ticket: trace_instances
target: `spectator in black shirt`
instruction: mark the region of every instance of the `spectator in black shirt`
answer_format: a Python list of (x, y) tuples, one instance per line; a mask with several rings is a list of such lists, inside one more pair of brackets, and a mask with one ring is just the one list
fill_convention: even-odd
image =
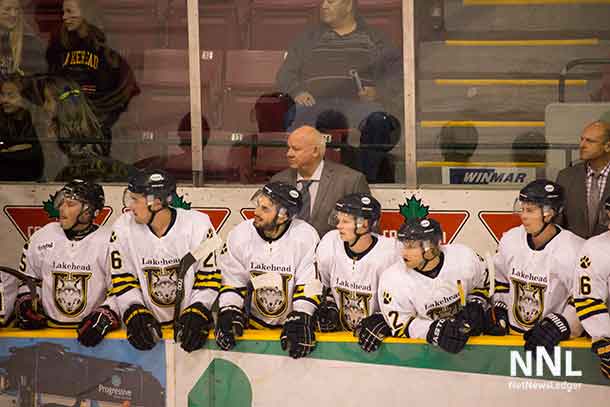
[(0, 181), (35, 181), (41, 177), (44, 165), (42, 149), (33, 124), (30, 112), (26, 107), (27, 103), (23, 96), (23, 81), (20, 76), (14, 75), (0, 83), (0, 101), (1, 105), (0, 118)]
[(89, 100), (107, 138), (111, 138), (111, 128), (117, 121), (121, 113), (126, 110), (131, 99), (140, 92), (131, 69), (120, 55), (106, 44), (106, 36), (102, 30), (92, 23), (96, 13), (92, 6), (92, 2), (77, 0), (63, 0), (63, 22), (59, 32), (52, 36), (46, 54), (50, 73), (59, 74), (76, 82)]

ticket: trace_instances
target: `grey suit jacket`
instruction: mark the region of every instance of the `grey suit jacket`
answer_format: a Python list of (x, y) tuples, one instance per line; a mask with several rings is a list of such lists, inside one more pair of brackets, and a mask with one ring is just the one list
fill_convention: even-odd
[[(328, 223), (328, 218), (334, 207), (336, 201), (346, 195), (353, 193), (371, 193), (365, 177), (363, 174), (348, 167), (328, 160), (325, 160), (312, 212), (310, 223), (318, 232), (321, 239), (326, 232), (333, 228)], [(272, 177), (271, 181), (280, 181), (296, 185), (297, 173), (295, 169), (289, 168), (276, 174)]]
[(600, 203), (598, 220), (593, 230), (589, 230), (588, 219), (588, 213), (586, 191), (586, 173), (585, 164), (581, 162), (571, 167), (568, 167), (560, 171), (557, 178), (557, 183), (563, 187), (566, 197), (566, 203), (559, 224), (576, 234), (586, 239), (592, 236), (598, 235), (608, 230), (607, 226), (601, 223), (606, 219), (603, 202), (610, 193), (610, 179), (607, 180)]

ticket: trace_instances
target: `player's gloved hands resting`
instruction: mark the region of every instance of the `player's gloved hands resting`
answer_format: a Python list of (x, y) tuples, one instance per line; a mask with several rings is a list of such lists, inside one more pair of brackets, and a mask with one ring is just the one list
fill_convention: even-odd
[(42, 307), (38, 300), (36, 300), (36, 308), (34, 305), (34, 300), (31, 293), (19, 295), (15, 303), (15, 312), (17, 320), (17, 326), (23, 329), (32, 330), (42, 329), (47, 327), (47, 318), (42, 312)]
[(293, 311), (287, 317), (283, 326), (280, 338), (281, 346), (283, 350), (288, 350), (289, 355), (293, 358), (298, 358), (303, 357), (312, 352), (316, 346), (313, 317), (303, 312)]
[(486, 309), (484, 301), (479, 299), (473, 298), (468, 301), (463, 309), (459, 313), (456, 318), (465, 322), (471, 327), (470, 336), (477, 336), (482, 334), (485, 328), (485, 323)]
[(375, 352), (380, 346), (384, 338), (391, 335), (391, 330), (381, 313), (377, 313), (362, 319), (355, 329), (353, 334), (359, 338), (359, 344), (365, 352)]
[(123, 320), (127, 329), (127, 339), (137, 350), (151, 350), (162, 337), (160, 325), (150, 310), (140, 304), (132, 304), (123, 315)]
[(592, 344), (592, 350), (600, 359), (600, 369), (602, 373), (606, 378), (610, 379), (610, 338), (605, 337), (595, 340)]
[(561, 341), (569, 339), (571, 331), (568, 322), (562, 315), (555, 313), (550, 313), (540, 321), (531, 329), (524, 333), (525, 346), (525, 350), (536, 351), (536, 347), (541, 346), (545, 347), (548, 353), (552, 354), (554, 348)]
[(317, 327), (320, 332), (332, 332), (336, 331), (340, 329), (339, 315), (339, 311), (337, 306), (334, 301), (327, 300), (322, 302), (318, 308), (317, 321)]
[(509, 334), (508, 307), (504, 302), (498, 301), (486, 313), (486, 324), (484, 333), (489, 335), (496, 336), (503, 336)]
[(449, 318), (451, 319), (442, 319), (436, 320), (431, 324), (426, 337), (427, 342), (444, 350), (451, 353), (459, 353), (464, 347), (469, 337), (470, 327), (464, 320)]
[(239, 337), (242, 336), (246, 323), (244, 314), (240, 308), (236, 306), (227, 306), (221, 308), (219, 311), (217, 324), (215, 330), (216, 342), (219, 347), (224, 350), (231, 350), (236, 344), (235, 337)]
[(177, 340), (181, 342), (181, 347), (187, 352), (191, 352), (202, 348), (206, 341), (213, 324), (212, 313), (200, 302), (196, 302), (183, 310), (179, 318), (178, 323), (176, 328), (177, 332), (176, 336)]
[(77, 328), (78, 340), (82, 345), (89, 347), (93, 347), (99, 344), (107, 333), (113, 330), (120, 328), (120, 321), (118, 315), (107, 306), (100, 306), (83, 319)]

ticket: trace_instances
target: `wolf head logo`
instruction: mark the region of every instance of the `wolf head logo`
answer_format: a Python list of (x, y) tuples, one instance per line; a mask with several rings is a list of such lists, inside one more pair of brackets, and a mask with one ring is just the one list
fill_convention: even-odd
[(92, 274), (88, 273), (81, 273), (53, 272), (54, 282), (54, 301), (58, 310), (67, 316), (74, 317), (80, 314), (86, 308), (87, 300), (87, 283)]

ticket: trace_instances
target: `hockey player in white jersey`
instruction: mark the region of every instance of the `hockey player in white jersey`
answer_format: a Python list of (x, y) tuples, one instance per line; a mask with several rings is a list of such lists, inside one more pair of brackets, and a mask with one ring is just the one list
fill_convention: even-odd
[(431, 344), (451, 353), (457, 353), (462, 350), (470, 336), (479, 334), (483, 331), (485, 310), (488, 298), (488, 285), (486, 269), (482, 261), (472, 249), (461, 244), (453, 244), (441, 245), (443, 233), (440, 224), (432, 218), (408, 219), (398, 231), (397, 239), (403, 244), (402, 256), (403, 260), (393, 265), (381, 276), (378, 290), (382, 318), (374, 316), (369, 318), (378, 320), (377, 326), (363, 320), (363, 325), (370, 333), (364, 338), (361, 330), (360, 339), (364, 344), (375, 343), (373, 350), (377, 348), (385, 336), (420, 338), (425, 339)]
[(314, 315), (320, 301), (321, 285), (316, 276), (314, 263), (315, 249), (319, 239), (316, 230), (306, 222), (295, 218), (303, 204), (301, 194), (294, 186), (279, 181), (267, 184), (253, 195), (252, 201), (255, 206), (254, 218), (240, 223), (229, 233), (226, 244), (219, 258), (219, 264), (222, 274), (222, 286), (219, 298), (219, 313), (216, 331), (216, 342), (221, 349), (228, 350), (235, 346), (235, 336), (241, 336), (247, 323), (257, 329), (282, 327), (281, 346), (294, 358), (304, 357), (315, 348)]
[(338, 200), (328, 222), (336, 228), (323, 237), (316, 251), (318, 269), (324, 289), (325, 296), (318, 310), (317, 327), (322, 332), (330, 332), (340, 330), (354, 331), (362, 319), (379, 312), (377, 289), (379, 277), (389, 266), (401, 259), (398, 241), (376, 234), (381, 214), (381, 205), (374, 197), (365, 193), (354, 193), (346, 196)]
[[(161, 325), (174, 322), (174, 318), (178, 318), (175, 335), (184, 350), (189, 352), (199, 349), (204, 345), (213, 324), (210, 310), (217, 296), (221, 279), (216, 264), (214, 252), (188, 269), (183, 282), (177, 278), (181, 258), (199, 246), (206, 239), (214, 237), (215, 232), (208, 216), (200, 212), (171, 207), (172, 202), (176, 197), (176, 183), (171, 175), (161, 170), (147, 170), (132, 176), (124, 193), (124, 205), (130, 210), (122, 215), (114, 224), (111, 239), (111, 251), (110, 255), (113, 285), (110, 295), (115, 297), (127, 329), (127, 339), (137, 350), (151, 350), (161, 336)], [(184, 284), (184, 297), (180, 305), (181, 313), (174, 316), (177, 288), (178, 284)]]
[(77, 327), (78, 339), (84, 346), (96, 346), (110, 330), (120, 328), (120, 320), (116, 312), (116, 307), (112, 300), (106, 300), (106, 292), (111, 287), (110, 274), (107, 268), (109, 229), (104, 227), (99, 228), (92, 222), (104, 205), (104, 193), (101, 185), (74, 179), (55, 194), (54, 205), (59, 214), (59, 222), (53, 222), (36, 231), (24, 248), (18, 271), (42, 281), (42, 286), (36, 296), (42, 298), (41, 306), (25, 285), (21, 285), (15, 305), (17, 325), (24, 329), (39, 329), (47, 327)]
[[(592, 337), (592, 350), (600, 359), (601, 373), (610, 380), (610, 315), (608, 309), (610, 301), (610, 230), (602, 234), (591, 238), (584, 243), (579, 256), (573, 291), (573, 296), (577, 314), (585, 330)], [(610, 197), (607, 197), (604, 203), (608, 218), (606, 222), (610, 221)]]
[(531, 182), (521, 190), (515, 204), (515, 209), (523, 223), (502, 235), (494, 261), (496, 273), (495, 290), (491, 320), (496, 322), (490, 328), (489, 333), (496, 335), (503, 335), (513, 332), (524, 334), (526, 350), (535, 351), (538, 346), (543, 346), (550, 354), (559, 342), (581, 334), (582, 327), (578, 320), (574, 306), (568, 302), (573, 290), (574, 270), (578, 254), (584, 240), (571, 232), (556, 225), (553, 221), (562, 210), (564, 202), (564, 194), (560, 185), (544, 179), (539, 179)]

